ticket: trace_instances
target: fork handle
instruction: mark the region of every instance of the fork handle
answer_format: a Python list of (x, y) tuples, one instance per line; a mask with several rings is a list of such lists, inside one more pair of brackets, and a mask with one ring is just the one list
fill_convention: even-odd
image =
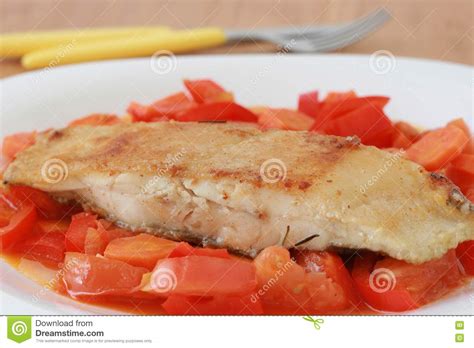
[(200, 29), (154, 33), (117, 39), (101, 40), (73, 45), (68, 47), (60, 46), (34, 51), (23, 56), (22, 61), (22, 65), (28, 69), (38, 68), (97, 60), (150, 56), (160, 51), (168, 51), (174, 53), (184, 53), (217, 46), (224, 44), (227, 40), (224, 31), (218, 28), (200, 28)]

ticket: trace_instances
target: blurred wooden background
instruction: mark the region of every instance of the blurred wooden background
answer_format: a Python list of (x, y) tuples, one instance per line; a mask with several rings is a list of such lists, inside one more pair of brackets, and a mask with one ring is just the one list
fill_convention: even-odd
[[(174, 0), (164, 1), (140, 0), (0, 0), (0, 31), (4, 32), (129, 25), (165, 25), (177, 28), (187, 28), (201, 26), (218, 26), (226, 28), (248, 28), (270, 26), (288, 26), (333, 23), (348, 21), (365, 14), (379, 6), (385, 6), (393, 16), (393, 20), (378, 32), (358, 43), (341, 50), (340, 53), (371, 53), (380, 49), (388, 50), (395, 55), (411, 56), (445, 60), (473, 65), (473, 23), (474, 0), (259, 0)], [(205, 53), (214, 53), (273, 52), (277, 48), (265, 43), (248, 43), (228, 46), (210, 50)], [(0, 60), (0, 77), (12, 75), (23, 71), (18, 60)]]

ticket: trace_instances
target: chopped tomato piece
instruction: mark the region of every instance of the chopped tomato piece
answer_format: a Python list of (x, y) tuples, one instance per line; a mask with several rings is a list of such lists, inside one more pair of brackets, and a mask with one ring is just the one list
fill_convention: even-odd
[(402, 134), (407, 139), (411, 142), (414, 142), (418, 140), (420, 135), (420, 131), (408, 123), (406, 122), (400, 121), (394, 123), (394, 127), (396, 131), (395, 133), (398, 134)]
[(357, 97), (354, 91), (350, 91), (346, 92), (329, 92), (325, 98), (323, 102), (327, 103), (330, 102), (336, 102), (348, 99)]
[(456, 159), (452, 161), (452, 165), (458, 168), (462, 171), (471, 175), (474, 175), (474, 155), (466, 154), (460, 154)]
[(162, 305), (167, 313), (173, 315), (259, 315), (263, 314), (263, 308), (260, 300), (253, 301), (249, 295), (241, 296), (227, 296), (205, 297), (199, 297), (175, 295), (170, 295)]
[(24, 205), (17, 210), (11, 217), (9, 223), (5, 226), (0, 228), (0, 249), (6, 249), (10, 247), (19, 241), (24, 239), (28, 234), (32, 232), (35, 223), (37, 218), (36, 208), (32, 205)]
[(175, 118), (179, 121), (187, 122), (192, 121), (198, 122), (199, 121), (228, 121), (251, 122), (258, 122), (258, 117), (253, 112), (233, 102), (214, 102), (212, 103), (202, 104), (189, 109), (182, 114), (179, 115)]
[(448, 125), (454, 126), (460, 129), (465, 133), (467, 137), (471, 137), (472, 135), (470, 131), (469, 127), (464, 120), (465, 119), (459, 118), (457, 119), (455, 119), (449, 122)]
[(36, 233), (24, 240), (23, 240), (14, 246), (14, 250), (21, 253), (23, 257), (40, 262), (44, 264), (56, 267), (64, 260), (65, 246), (65, 237), (64, 233), (56, 232), (51, 232), (47, 233)]
[(66, 251), (72, 251), (85, 252), (85, 244), (87, 232), (89, 228), (97, 229), (97, 216), (87, 212), (83, 212), (72, 216), (71, 223), (66, 233)]
[(474, 138), (472, 137), (471, 137), (465, 147), (463, 151), (463, 153), (468, 154), (474, 155)]
[(200, 104), (209, 102), (224, 101), (233, 101), (234, 99), (232, 93), (226, 92), (223, 88), (213, 81), (206, 79), (200, 80), (184, 80), (184, 84), (187, 89), (190, 93), (194, 100), (196, 102)]
[(461, 167), (458, 167), (450, 163), (446, 170), (446, 176), (456, 185), (457, 185), (466, 196), (469, 191), (474, 189), (474, 174), (469, 173), (468, 171), (464, 171)]
[(29, 205), (34, 205), (41, 216), (47, 219), (61, 219), (69, 214), (73, 210), (72, 206), (60, 203), (52, 198), (46, 193), (28, 186), (16, 185), (10, 185), (9, 190), (14, 204), (18, 206)]
[(197, 248), (192, 247), (189, 243), (185, 242), (179, 242), (176, 246), (171, 252), (168, 257), (171, 258), (176, 257), (180, 257), (192, 255), (203, 256), (207, 256), (225, 258), (230, 258), (230, 255), (226, 249), (201, 248), (197, 247)]
[(391, 139), (393, 134), (393, 130), (392, 123), (380, 108), (370, 105), (366, 105), (333, 120), (327, 123), (323, 129), (325, 133), (333, 135), (346, 136), (356, 135), (361, 139), (362, 143), (379, 147), (389, 147), (391, 143)]
[(298, 102), (298, 111), (307, 115), (313, 118), (317, 118), (321, 104), (318, 97), (319, 95), (318, 91), (313, 91), (311, 92), (310, 92), (299, 95)]
[(84, 243), (84, 253), (91, 255), (103, 254), (109, 242), (107, 235), (105, 234), (105, 230), (100, 230), (95, 228), (89, 227), (86, 232)]
[(2, 150), (2, 154), (8, 159), (12, 159), (20, 152), (24, 150), (35, 143), (36, 136), (36, 132), (25, 132), (21, 133), (17, 133), (12, 135), (5, 136), (3, 140)]
[(135, 122), (137, 121), (152, 122), (164, 119), (174, 119), (179, 115), (185, 112), (198, 104), (188, 98), (184, 92), (180, 92), (159, 100), (148, 106), (144, 106), (134, 102), (131, 103), (127, 109), (127, 112), (131, 114)]
[(258, 122), (263, 129), (271, 129), (296, 130), (309, 130), (312, 126), (314, 122), (313, 118), (305, 114), (295, 110), (287, 109), (279, 108), (281, 109), (262, 107), (264, 108), (255, 108), (254, 110), (258, 115)]
[(399, 312), (417, 308), (421, 305), (441, 297), (450, 289), (459, 284), (461, 277), (457, 264), (454, 250), (450, 250), (446, 255), (439, 259), (430, 261), (419, 265), (414, 265), (388, 257), (378, 261), (374, 254), (367, 254), (360, 258), (356, 259), (352, 274), (357, 288), (362, 296), (369, 305), (380, 310)]
[(113, 294), (114, 295), (126, 295), (132, 293), (140, 284), (142, 277), (147, 271), (147, 269), (133, 266), (121, 261), (108, 259), (100, 257), (73, 252), (67, 252), (64, 262), (63, 273), (63, 279), (67, 291), (70, 296), (99, 295)]
[(284, 307), (291, 311), (299, 308), (300, 304), (308, 302), (308, 296), (305, 287), (305, 270), (292, 259), (289, 252), (286, 248), (276, 246), (272, 246), (261, 251), (254, 260), (257, 273), (258, 285), (258, 289), (264, 289), (264, 293), (256, 292), (265, 304), (272, 304)]
[(320, 114), (321, 116), (333, 119), (344, 115), (348, 113), (363, 107), (371, 106), (379, 109), (383, 109), (390, 99), (388, 97), (378, 96), (367, 96), (365, 97), (359, 97), (345, 98), (338, 101), (330, 102), (326, 102), (322, 105)]
[(228, 259), (205, 256), (197, 256), (194, 255), (182, 257), (161, 259), (157, 264), (151, 276), (150, 281), (151, 288), (156, 292), (164, 294), (177, 294), (191, 296), (243, 295), (251, 293), (255, 288), (257, 284), (255, 266), (250, 262), (236, 258)]
[(466, 241), (460, 244), (459, 244), (456, 250), (456, 254), (463, 267), (465, 272), (470, 275), (474, 275), (474, 241)]
[(469, 139), (462, 130), (457, 127), (451, 126), (448, 126), (429, 132), (411, 146), (406, 152), (407, 158), (423, 166), (426, 170), (431, 171), (438, 170), (446, 166), (458, 156), (461, 154)]
[(68, 220), (50, 220), (40, 219), (36, 222), (35, 229), (36, 232), (44, 234), (52, 232), (57, 232), (65, 234), (69, 227), (70, 221)]
[(350, 302), (354, 303), (358, 300), (355, 295), (355, 290), (353, 282), (349, 272), (343, 262), (340, 256), (335, 253), (329, 252), (299, 251), (297, 257), (297, 263), (304, 267), (304, 268), (307, 273), (323, 272), (329, 278), (337, 285), (336, 294), (332, 294), (335, 302), (338, 297), (340, 300), (340, 306), (343, 308), (348, 306)]
[(122, 121), (118, 116), (111, 114), (93, 114), (77, 119), (69, 123), (70, 128), (71, 127), (83, 125), (90, 125), (97, 126), (112, 125), (117, 124), (122, 122)]
[(410, 147), (413, 143), (413, 142), (408, 139), (403, 133), (396, 133), (395, 135), (394, 133), (394, 138), (391, 146), (397, 149), (406, 149)]
[(11, 217), (15, 214), (16, 210), (13, 204), (4, 192), (0, 190), (0, 227), (3, 227), (9, 224)]
[(144, 267), (150, 270), (154, 268), (158, 260), (168, 257), (171, 251), (176, 248), (178, 243), (173, 241), (161, 238), (146, 233), (142, 233), (135, 236), (123, 238), (119, 238), (112, 241), (106, 247), (104, 255), (108, 258), (120, 260), (132, 265), (137, 266)]

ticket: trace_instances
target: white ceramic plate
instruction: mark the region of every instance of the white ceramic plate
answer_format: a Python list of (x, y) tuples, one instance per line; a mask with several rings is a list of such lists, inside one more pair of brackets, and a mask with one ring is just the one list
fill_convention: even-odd
[[(390, 96), (392, 100), (386, 109), (390, 118), (407, 120), (415, 124), (427, 127), (439, 127), (455, 117), (464, 117), (473, 130), (473, 67), (424, 60), (393, 57), (383, 53), (371, 56), (339, 55), (274, 55), (184, 56), (177, 59), (166, 58), (111, 61), (70, 66), (32, 72), (1, 80), (1, 124), (2, 136), (14, 132), (63, 126), (74, 118), (95, 112), (123, 113), (131, 100), (147, 103), (182, 89), (181, 79), (208, 77), (214, 79), (230, 90), (234, 91), (238, 101), (246, 105), (260, 104), (287, 107), (295, 107), (298, 93), (317, 89), (324, 93), (331, 90), (340, 91), (353, 89), (361, 95), (378, 94)], [(0, 262), (0, 314), (84, 314), (113, 313), (106, 309), (80, 304), (50, 292), (41, 292), (41, 287), (21, 275), (5, 263)], [(474, 282), (449, 297), (416, 311), (412, 314), (474, 314)]]

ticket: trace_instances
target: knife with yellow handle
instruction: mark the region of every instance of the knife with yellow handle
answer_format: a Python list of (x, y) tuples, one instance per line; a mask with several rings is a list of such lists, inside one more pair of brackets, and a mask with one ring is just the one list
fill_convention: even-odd
[(221, 45), (226, 42), (226, 36), (223, 30), (216, 28), (203, 28), (199, 29), (176, 31), (168, 31), (138, 35), (73, 44), (66, 47), (60, 46), (42, 49), (25, 54), (22, 59), (22, 66), (29, 69), (68, 64), (97, 60), (151, 56), (160, 51), (176, 53), (184, 53), (217, 46)]
[(77, 30), (43, 31), (26, 33), (24, 32), (0, 34), (0, 57), (20, 57), (29, 52), (40, 49), (56, 46), (65, 46), (106, 39), (110, 39), (168, 31), (171, 29), (163, 26), (150, 26), (148, 27), (131, 27), (101, 28)]

